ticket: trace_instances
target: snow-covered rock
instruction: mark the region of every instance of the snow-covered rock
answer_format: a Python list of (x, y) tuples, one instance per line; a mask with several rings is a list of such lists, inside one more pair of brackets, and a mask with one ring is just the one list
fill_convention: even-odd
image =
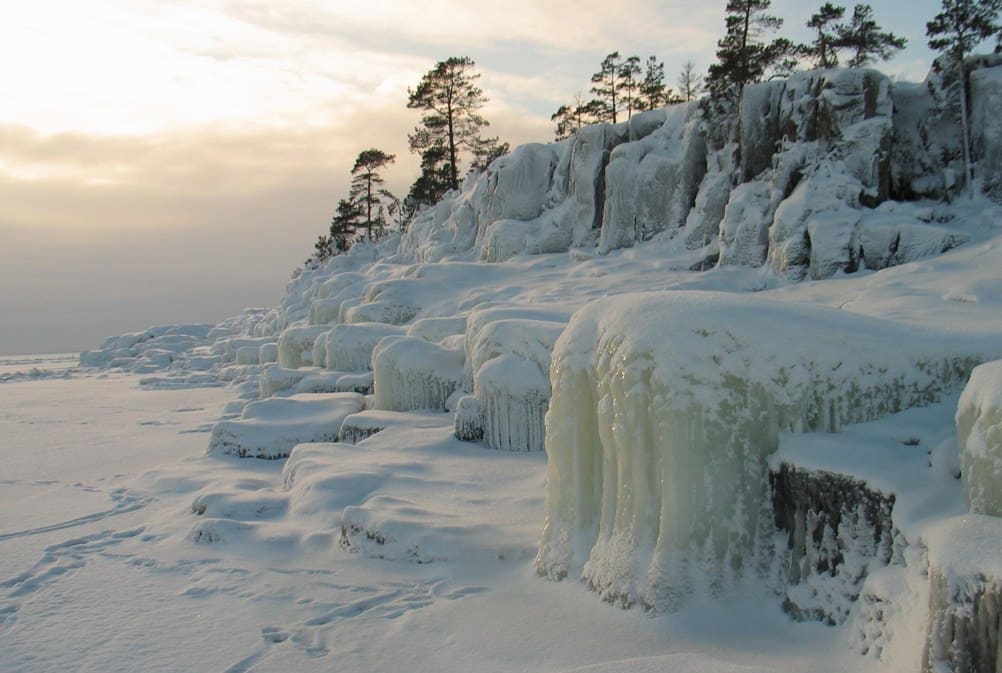
[(960, 464), (965, 496), (970, 504), (971, 512), (1002, 517), (1002, 361), (995, 361), (981, 365), (974, 369), (960, 399), (956, 417), (958, 445), (960, 449)]
[(253, 402), (244, 407), (240, 419), (219, 421), (213, 429), (208, 449), (208, 453), (254, 458), (279, 459), (287, 457), (294, 446), (304, 442), (328, 442), (336, 440), (344, 417), (362, 410), (364, 397), (355, 393), (304, 394)]

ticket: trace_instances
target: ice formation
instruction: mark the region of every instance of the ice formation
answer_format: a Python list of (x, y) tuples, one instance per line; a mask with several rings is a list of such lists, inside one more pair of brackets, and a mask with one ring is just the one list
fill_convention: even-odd
[(390, 337), (381, 340), (372, 354), (376, 408), (394, 411), (425, 410), (445, 410), (447, 400), (461, 385), (463, 378), (464, 353), (461, 348), (451, 349), (414, 337)]
[(278, 362), (281, 367), (295, 369), (303, 365), (311, 365), (314, 344), (317, 338), (331, 328), (325, 325), (314, 325), (312, 326), (303, 326), (291, 327), (284, 330), (278, 340)]
[(595, 302), (578, 312), (556, 345), (551, 372), (553, 392), (547, 424), (548, 478), (547, 521), (536, 564), (538, 572), (554, 578), (578, 571), (604, 599), (625, 604), (641, 602), (655, 610), (675, 608), (707, 573), (711, 586), (727, 586), (773, 555), (765, 457), (777, 449), (779, 431), (838, 431), (844, 424), (861, 422), (932, 402), (959, 385), (988, 348), (988, 344), (919, 336), (894, 324), (835, 311), (804, 308), (758, 298), (694, 292), (623, 296)]
[(926, 540), (929, 547), (929, 620), (922, 660), (922, 673), (937, 673), (944, 670), (960, 673), (996, 673), (1002, 665), (1002, 518), (971, 515), (967, 517), (944, 520), (927, 533)]
[(1002, 360), (979, 365), (973, 372), (960, 400), (956, 418), (958, 444), (960, 448), (960, 465), (964, 488), (972, 512), (1000, 517), (1002, 513)]
[(239, 419), (219, 422), (213, 429), (208, 450), (210, 454), (220, 454), (254, 458), (278, 459), (287, 457), (294, 446), (304, 442), (328, 442), (336, 440), (344, 417), (363, 409), (363, 396), (353, 393), (334, 393), (302, 395), (258, 401), (247, 405)]
[(364, 372), (372, 369), (371, 363), (373, 350), (383, 337), (404, 335), (405, 330), (397, 326), (378, 323), (358, 323), (356, 324), (343, 324), (334, 326), (326, 336), (324, 342), (326, 359), (325, 363), (326, 369), (348, 372)]

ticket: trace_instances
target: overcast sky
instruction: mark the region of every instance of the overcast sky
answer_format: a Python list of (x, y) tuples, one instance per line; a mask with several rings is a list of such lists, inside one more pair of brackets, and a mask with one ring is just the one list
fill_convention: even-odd
[[(398, 163), (386, 172), (390, 188), (402, 194), (418, 172), (405, 141), (419, 114), (406, 108), (407, 92), (435, 62), (456, 54), (474, 58), (490, 101), (484, 112), (494, 132), (513, 144), (551, 139), (550, 113), (579, 92), (587, 94), (588, 78), (608, 51), (664, 59), (671, 84), (682, 63), (691, 58), (702, 72), (710, 62), (723, 29), (723, 2), (687, 1), (509, 0), (503, 3), (462, 0), (221, 0), (34, 0), (5, 5), (0, 22), (0, 287), (0, 354), (70, 351), (96, 347), (102, 337), (168, 322), (217, 322), (247, 306), (276, 304), (292, 270), (309, 255), (316, 237), (325, 231), (337, 200), (346, 194), (350, 167), (360, 150), (375, 146), (397, 155)], [(909, 47), (882, 68), (903, 79), (922, 80), (933, 56), (925, 46), (924, 23), (937, 12), (937, 0), (877, 0), (871, 3), (880, 24), (909, 39)], [(787, 20), (782, 35), (802, 41), (808, 34), (803, 25), (817, 3), (775, 0), (772, 11)]]

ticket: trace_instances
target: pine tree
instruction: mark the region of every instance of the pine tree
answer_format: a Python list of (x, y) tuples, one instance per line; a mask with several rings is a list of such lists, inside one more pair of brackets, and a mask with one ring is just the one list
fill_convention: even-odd
[(328, 236), (320, 235), (315, 244), (315, 251), (312, 257), (306, 261), (308, 265), (312, 261), (323, 262), (330, 258), (334, 253), (332, 247), (332, 241)]
[[(490, 124), (477, 112), (487, 101), (483, 91), (474, 84), (480, 75), (474, 71), (475, 63), (468, 57), (452, 57), (436, 64), (434, 68), (424, 75), (415, 90), (408, 89), (409, 97), (407, 107), (425, 111), (420, 124), (409, 137), (410, 151), (422, 154), (422, 165), (426, 161), (425, 152), (432, 150), (436, 158), (443, 152), (448, 174), (448, 188), (459, 189), (459, 154), (466, 149), (472, 151), (480, 136), (480, 129)], [(434, 176), (423, 173), (422, 177), (430, 180)]]
[(404, 200), (404, 210), (408, 220), (422, 206), (434, 204), (450, 189), (451, 169), (447, 160), (448, 154), (447, 148), (440, 143), (429, 147), (421, 152), (421, 173), (411, 186), (407, 196)]
[(820, 68), (833, 68), (838, 66), (838, 52), (840, 45), (840, 26), (837, 22), (841, 20), (845, 13), (845, 7), (826, 2), (818, 12), (812, 15), (806, 25), (816, 31), (816, 35), (812, 44), (808, 46), (806, 51), (810, 57), (814, 59), (814, 66)]
[(337, 254), (348, 250), (356, 239), (362, 213), (357, 203), (349, 199), (341, 199), (338, 203), (335, 214), (332, 219), (328, 238), (331, 254)]
[(898, 37), (889, 32), (882, 32), (880, 27), (873, 18), (873, 9), (867, 4), (856, 4), (850, 23), (839, 27), (839, 46), (852, 51), (853, 55), (848, 62), (848, 67), (861, 67), (876, 59), (887, 60), (896, 52), (904, 48), (908, 41), (904, 38)]
[(663, 107), (669, 103), (670, 92), (665, 83), (665, 70), (664, 63), (658, 60), (656, 56), (650, 55), (646, 61), (645, 66), (644, 77), (639, 86), (639, 97), (642, 104), (639, 108), (649, 110)]
[(760, 81), (771, 67), (780, 64), (790, 67), (791, 63), (788, 57), (796, 51), (793, 44), (788, 40), (781, 38), (768, 43), (762, 41), (763, 34), (777, 30), (782, 26), (783, 19), (765, 13), (771, 5), (771, 0), (728, 0), (726, 7), (726, 35), (718, 41), (717, 62), (708, 69), (707, 85), (712, 95), (718, 98), (735, 91), (739, 95), (744, 84)]
[(575, 134), (584, 126), (594, 121), (594, 102), (585, 102), (579, 92), (575, 97), (575, 102), (571, 105), (561, 105), (551, 117), (551, 121), (556, 122), (555, 137), (557, 141), (567, 138)]
[(692, 61), (686, 61), (683, 65), (677, 80), (677, 84), (679, 88), (681, 101), (688, 102), (693, 100), (701, 95), (705, 89), (701, 79), (696, 73), (695, 66)]
[(509, 143), (500, 141), (498, 136), (488, 138), (481, 138), (476, 141), (472, 149), (473, 156), (473, 160), (471, 164), (471, 171), (480, 172), (485, 171), (490, 164), (496, 159), (509, 153), (510, 149)]
[(373, 225), (378, 226), (380, 232), (385, 225), (385, 218), (382, 214), (384, 205), (385, 192), (382, 188), (384, 181), (378, 171), (395, 161), (395, 156), (387, 154), (375, 148), (371, 148), (360, 152), (351, 171), (353, 177), (350, 186), (349, 198), (358, 208), (363, 217), (363, 223), (366, 229), (366, 238), (373, 241)]
[(954, 67), (958, 71), (961, 126), (962, 127), (966, 182), (968, 192), (973, 199), (973, 181), (970, 136), (967, 103), (967, 76), (965, 62), (966, 56), (984, 40), (1000, 31), (999, 14), (1002, 9), (1002, 0), (943, 0), (940, 13), (927, 23), (927, 33), (929, 48), (949, 54)]
[(621, 63), (618, 74), (621, 85), (622, 99), (625, 105), (627, 112), (627, 119), (632, 118), (632, 113), (636, 110), (642, 110), (643, 108), (638, 95), (641, 83), (637, 78), (642, 71), (640, 65), (640, 59), (636, 56), (629, 56)]
[(621, 108), (621, 85), (620, 76), (622, 63), (620, 53), (616, 51), (607, 55), (600, 65), (600, 70), (591, 76), (593, 85), (590, 90), (597, 97), (589, 104), (594, 108), (594, 112), (598, 120), (618, 123), (618, 113)]

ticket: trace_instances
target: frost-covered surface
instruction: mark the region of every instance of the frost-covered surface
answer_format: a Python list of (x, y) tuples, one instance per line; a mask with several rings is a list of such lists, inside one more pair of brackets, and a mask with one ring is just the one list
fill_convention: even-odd
[(1002, 360), (980, 365), (975, 369), (960, 399), (956, 417), (957, 429), (957, 441), (960, 448), (960, 468), (966, 496), (974, 513), (996, 516), (1002, 516)]
[(213, 428), (208, 449), (209, 453), (254, 458), (277, 459), (287, 457), (293, 446), (303, 442), (336, 441), (343, 420), (347, 415), (360, 411), (363, 406), (363, 397), (355, 393), (331, 393), (327, 394), (299, 395), (253, 402), (245, 406), (239, 419), (222, 421)]

